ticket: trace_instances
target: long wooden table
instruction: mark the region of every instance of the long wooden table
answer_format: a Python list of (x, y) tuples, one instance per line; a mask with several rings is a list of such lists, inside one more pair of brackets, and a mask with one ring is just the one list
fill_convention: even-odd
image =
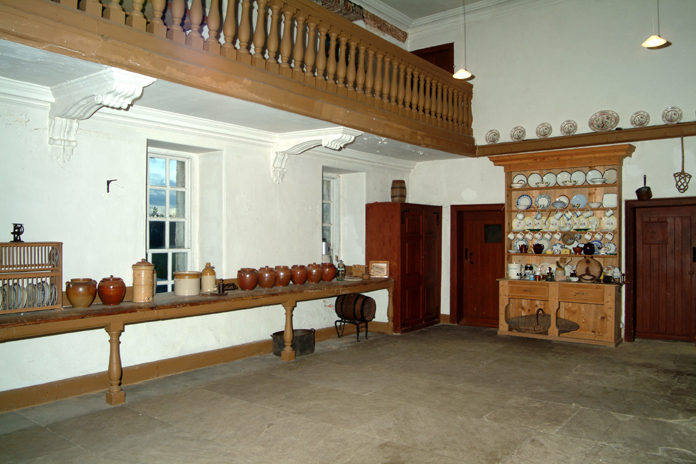
[(345, 294), (363, 293), (385, 289), (389, 291), (388, 316), (389, 333), (393, 333), (393, 315), (392, 296), (394, 281), (390, 278), (372, 278), (368, 280), (323, 282), (316, 284), (294, 285), (249, 291), (229, 291), (225, 296), (200, 296), (182, 297), (169, 293), (157, 294), (151, 303), (124, 302), (117, 306), (95, 305), (86, 309), (69, 308), (0, 315), (0, 342), (73, 332), (98, 328), (104, 328), (109, 335), (110, 349), (108, 371), (110, 386), (106, 394), (107, 403), (113, 405), (125, 403), (125, 393), (121, 388), (122, 367), (120, 353), (120, 336), (126, 324), (131, 324), (212, 314), (280, 304), (285, 308), (284, 349), (280, 356), (283, 361), (295, 360), (295, 353), (292, 348), (293, 332), (293, 312), (297, 302), (334, 297)]

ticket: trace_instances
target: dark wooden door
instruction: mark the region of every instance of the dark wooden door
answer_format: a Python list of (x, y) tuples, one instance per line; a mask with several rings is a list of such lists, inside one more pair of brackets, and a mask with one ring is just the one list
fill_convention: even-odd
[(696, 206), (684, 206), (652, 207), (641, 208), (636, 211), (636, 280), (635, 284), (636, 324), (636, 336), (644, 338), (652, 338), (693, 341), (696, 336), (696, 262)]
[(439, 322), (440, 312), (441, 290), (441, 255), (442, 251), (441, 242), (441, 210), (439, 207), (437, 211), (429, 210), (424, 211), (424, 242), (423, 246), (424, 250), (423, 261), (423, 285), (424, 297), (423, 306), (424, 310), (423, 319), (426, 324), (431, 323)]
[(494, 327), (498, 327), (498, 306), (499, 296), (497, 279), (504, 277), (504, 212), (498, 209), (485, 211), (456, 211), (453, 206), (453, 241), (452, 252), (453, 270), (452, 293), (455, 318), (456, 322), (461, 324)]
[(412, 51), (412, 53), (441, 68), (450, 73), (454, 72), (454, 43), (448, 43), (440, 45), (417, 50)]
[(424, 218), (423, 211), (414, 208), (402, 210), (402, 239), (401, 243), (402, 267), (402, 328), (421, 324), (423, 317), (422, 303), (423, 299), (423, 275), (422, 270), (423, 266), (424, 226)]

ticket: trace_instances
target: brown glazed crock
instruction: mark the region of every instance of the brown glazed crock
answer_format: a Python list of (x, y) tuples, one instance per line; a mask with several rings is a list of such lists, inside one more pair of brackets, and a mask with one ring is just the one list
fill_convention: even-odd
[(73, 308), (87, 308), (91, 305), (95, 298), (97, 293), (97, 283), (95, 280), (88, 278), (75, 278), (66, 283), (66, 294)]
[(312, 263), (307, 266), (308, 270), (308, 281), (311, 283), (319, 283), (322, 279), (323, 274), (323, 270), (322, 266), (316, 263)]
[(124, 282), (121, 278), (112, 276), (102, 279), (99, 283), (97, 287), (98, 294), (101, 301), (104, 305), (119, 305), (124, 299), (126, 291), (126, 286)]
[(270, 267), (267, 266), (259, 269), (259, 276), (258, 283), (261, 288), (267, 289), (271, 288), (275, 285), (276, 277), (276, 272)]
[(257, 286), (259, 276), (256, 269), (250, 268), (243, 268), (238, 271), (237, 275), (239, 288), (246, 291), (252, 290)]
[(291, 269), (292, 276), (292, 280), (293, 284), (298, 285), (303, 285), (307, 280), (308, 274), (308, 270), (306, 266), (302, 265), (293, 265)]
[(322, 280), (328, 282), (332, 281), (336, 275), (337, 269), (333, 263), (322, 263), (322, 269), (323, 271), (322, 276)]
[(275, 286), (280, 287), (285, 287), (289, 285), (291, 278), (291, 271), (289, 267), (280, 265), (282, 266), (276, 266), (275, 269), (276, 275)]

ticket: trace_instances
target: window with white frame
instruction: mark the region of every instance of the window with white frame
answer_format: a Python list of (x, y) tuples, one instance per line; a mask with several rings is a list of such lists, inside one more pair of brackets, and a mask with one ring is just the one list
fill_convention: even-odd
[(190, 199), (191, 159), (171, 152), (149, 150), (148, 154), (147, 229), (147, 254), (149, 262), (154, 265), (157, 276), (157, 292), (172, 292), (173, 284), (173, 273), (177, 271), (186, 271), (191, 263), (191, 203)]
[(339, 233), (340, 229), (339, 220), (339, 209), (338, 194), (339, 178), (336, 174), (324, 173), (322, 184), (322, 240), (329, 243), (331, 256), (332, 259), (339, 254)]

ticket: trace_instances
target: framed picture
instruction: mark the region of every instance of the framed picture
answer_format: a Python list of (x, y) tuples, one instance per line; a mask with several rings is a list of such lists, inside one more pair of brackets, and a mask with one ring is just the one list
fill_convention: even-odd
[(371, 277), (388, 277), (388, 268), (389, 264), (388, 261), (370, 261), (369, 266), (369, 272)]

